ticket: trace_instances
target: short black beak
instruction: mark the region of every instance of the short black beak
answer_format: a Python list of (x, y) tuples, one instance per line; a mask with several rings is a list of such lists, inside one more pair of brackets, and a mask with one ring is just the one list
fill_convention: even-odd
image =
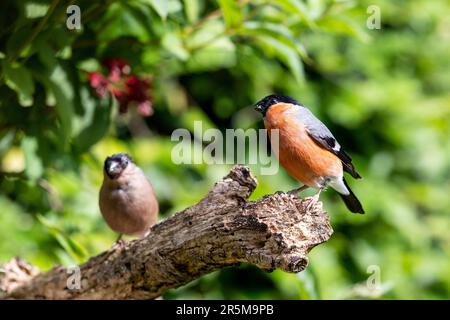
[(256, 104), (254, 108), (255, 110), (261, 113), (262, 113), (263, 108), (262, 107), (260, 104)]

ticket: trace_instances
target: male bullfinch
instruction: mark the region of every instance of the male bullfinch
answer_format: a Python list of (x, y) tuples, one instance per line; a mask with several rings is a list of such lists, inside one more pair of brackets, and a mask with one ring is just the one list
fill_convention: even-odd
[(269, 133), (273, 129), (279, 129), (279, 150), (274, 150), (278, 157), (281, 164), (293, 177), (302, 182), (304, 186), (292, 191), (297, 192), (311, 187), (320, 189), (317, 195), (329, 185), (337, 191), (350, 211), (356, 213), (364, 213), (361, 203), (349, 187), (343, 175), (344, 170), (357, 179), (361, 178), (352, 163), (352, 159), (341, 147), (328, 128), (319, 120), (304, 106), (291, 97), (279, 95), (269, 95), (255, 104), (255, 110), (263, 114), (265, 127)]
[(132, 235), (145, 236), (151, 226), (156, 223), (159, 208), (158, 203), (151, 184), (139, 167), (135, 165), (130, 157), (126, 154), (113, 154), (105, 159), (104, 166), (104, 177), (99, 196), (99, 205), (103, 217), (111, 229), (120, 233), (119, 240), (122, 234)]

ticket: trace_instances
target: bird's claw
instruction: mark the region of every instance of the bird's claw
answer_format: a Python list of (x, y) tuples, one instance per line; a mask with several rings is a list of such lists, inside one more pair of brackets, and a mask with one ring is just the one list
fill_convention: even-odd
[(319, 201), (319, 195), (321, 194), (317, 194), (309, 198), (308, 202), (309, 202), (306, 207), (306, 211), (307, 211), (311, 210), (314, 205)]
[(119, 239), (113, 244), (112, 249), (113, 250), (119, 249), (125, 246), (125, 240), (121, 239)]

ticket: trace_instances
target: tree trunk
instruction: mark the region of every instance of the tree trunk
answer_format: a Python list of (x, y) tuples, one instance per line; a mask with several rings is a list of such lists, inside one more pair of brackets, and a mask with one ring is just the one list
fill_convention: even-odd
[(169, 289), (182, 286), (206, 274), (224, 267), (236, 265), (242, 262), (253, 264), (264, 270), (270, 271), (279, 268), (288, 272), (299, 272), (305, 269), (308, 263), (307, 253), (315, 246), (328, 240), (332, 233), (327, 214), (323, 211), (321, 202), (317, 202), (312, 198), (301, 199), (294, 195), (278, 192), (255, 201), (247, 200), (258, 184), (247, 167), (237, 166), (212, 189), (200, 202), (156, 224), (146, 238), (114, 246), (110, 250), (92, 258), (78, 269), (57, 267), (46, 273), (42, 273), (18, 257), (0, 267), (0, 288), (3, 292), (3, 298), (34, 299), (151, 299), (159, 296)]

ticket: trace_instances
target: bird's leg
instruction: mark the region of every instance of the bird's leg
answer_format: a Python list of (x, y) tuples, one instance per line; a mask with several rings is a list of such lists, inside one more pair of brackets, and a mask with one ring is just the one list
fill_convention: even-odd
[(292, 190), (287, 193), (291, 195), (296, 195), (300, 192), (308, 188), (308, 186), (306, 185), (304, 185), (300, 187)]
[(319, 189), (317, 193), (313, 196), (316, 200), (318, 200), (320, 195), (323, 190), (325, 190), (325, 188), (323, 187)]
[(150, 233), (150, 229), (148, 229), (144, 234), (142, 237), (143, 238), (147, 237)]
[(321, 187), (317, 193), (313, 196), (311, 197), (309, 202), (306, 208), (307, 211), (309, 211), (313, 205), (319, 201), (319, 198), (321, 193), (325, 188), (326, 187)]
[(140, 235), (141, 240), (142, 239), (146, 237), (150, 234), (150, 229), (147, 230)]
[(120, 233), (112, 247), (112, 249), (114, 249), (122, 247), (125, 243), (125, 242), (122, 238), (123, 234), (121, 233)]

